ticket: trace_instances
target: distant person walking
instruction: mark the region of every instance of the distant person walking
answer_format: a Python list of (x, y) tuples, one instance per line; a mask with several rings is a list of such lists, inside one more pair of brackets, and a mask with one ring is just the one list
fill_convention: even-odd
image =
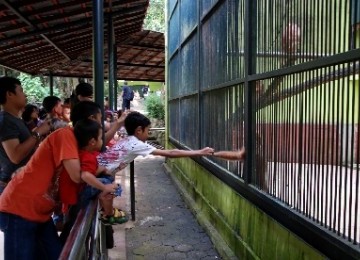
[(122, 105), (122, 111), (125, 111), (127, 108), (129, 111), (130, 107), (130, 103), (133, 99), (133, 92), (131, 88), (129, 87), (127, 82), (125, 80), (124, 85), (122, 88), (122, 93), (121, 95), (123, 100)]
[(150, 90), (148, 83), (147, 85), (145, 85), (142, 89), (142, 95), (144, 99), (147, 97)]

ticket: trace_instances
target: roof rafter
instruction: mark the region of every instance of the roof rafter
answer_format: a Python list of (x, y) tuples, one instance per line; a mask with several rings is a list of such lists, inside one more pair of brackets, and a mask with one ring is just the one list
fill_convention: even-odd
[[(6, 0), (2, 0), (2, 2), (7, 8), (13, 12), (24, 22), (31, 27), (35, 28), (36, 29), (40, 29), (35, 25), (19, 11), (19, 10)], [(60, 48), (52, 41), (46, 36), (44, 34), (40, 34), (40, 36), (56, 49), (56, 50), (62, 54), (65, 58), (70, 60), (71, 58)]]

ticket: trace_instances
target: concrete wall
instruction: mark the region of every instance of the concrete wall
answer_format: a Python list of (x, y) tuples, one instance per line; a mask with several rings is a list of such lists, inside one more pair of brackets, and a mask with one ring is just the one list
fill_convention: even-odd
[(216, 248), (224, 259), (325, 259), (325, 257), (309, 245), (293, 234), (226, 185), (192, 160), (188, 159), (168, 159), (167, 166), (173, 179), (178, 186), (199, 221), (209, 234)]

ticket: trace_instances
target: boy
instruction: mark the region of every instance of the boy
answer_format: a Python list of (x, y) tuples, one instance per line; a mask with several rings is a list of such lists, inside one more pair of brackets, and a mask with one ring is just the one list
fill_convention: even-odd
[[(113, 179), (111, 175), (107, 176), (107, 169), (103, 166), (99, 166), (96, 158), (103, 145), (102, 134), (102, 129), (100, 124), (90, 119), (86, 119), (78, 122), (74, 128), (74, 133), (78, 143), (80, 151), (79, 152), (81, 167), (81, 179), (88, 184), (80, 191), (80, 204), (83, 206), (87, 205), (90, 200), (98, 196), (100, 204), (103, 209), (103, 214), (100, 220), (105, 224), (123, 223), (127, 221), (125, 215), (120, 213), (117, 209), (113, 210), (113, 194), (115, 188), (120, 189), (116, 184), (112, 183)], [(104, 177), (98, 177), (101, 172)]]
[(207, 147), (200, 150), (193, 150), (193, 151), (173, 149), (171, 150), (159, 150), (152, 146), (145, 143), (149, 136), (150, 120), (139, 112), (132, 112), (128, 114), (125, 120), (125, 128), (128, 134), (128, 137), (119, 142), (115, 147), (114, 150), (119, 150), (121, 163), (123, 165), (127, 164), (134, 160), (139, 155), (145, 156), (150, 154), (154, 155), (158, 155), (171, 158), (187, 157), (196, 156), (202, 156), (213, 155), (214, 151), (212, 148)]

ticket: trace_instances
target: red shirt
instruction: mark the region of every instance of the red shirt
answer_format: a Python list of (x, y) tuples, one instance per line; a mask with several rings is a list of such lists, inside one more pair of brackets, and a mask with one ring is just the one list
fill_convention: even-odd
[[(73, 205), (77, 203), (78, 194), (84, 186), (84, 184), (78, 184), (72, 181), (70, 177), (64, 168), (60, 175), (59, 182), (59, 193), (61, 202), (68, 205)], [(82, 150), (79, 151), (79, 155), (81, 166), (81, 171), (86, 171), (91, 173), (95, 175), (98, 167), (97, 157), (100, 153), (96, 151), (92, 152)]]

